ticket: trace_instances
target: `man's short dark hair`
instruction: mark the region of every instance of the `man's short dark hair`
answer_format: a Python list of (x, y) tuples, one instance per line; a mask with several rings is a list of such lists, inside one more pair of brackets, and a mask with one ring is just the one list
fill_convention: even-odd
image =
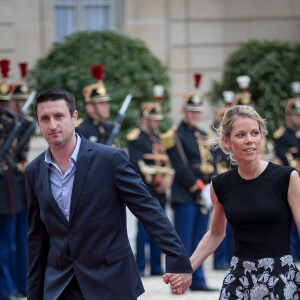
[(40, 93), (37, 97), (36, 100), (34, 107), (36, 118), (37, 116), (37, 108), (39, 103), (47, 102), (50, 101), (65, 100), (66, 103), (69, 109), (71, 116), (73, 115), (73, 114), (76, 109), (75, 99), (73, 95), (66, 91), (62, 89), (56, 88), (49, 88)]

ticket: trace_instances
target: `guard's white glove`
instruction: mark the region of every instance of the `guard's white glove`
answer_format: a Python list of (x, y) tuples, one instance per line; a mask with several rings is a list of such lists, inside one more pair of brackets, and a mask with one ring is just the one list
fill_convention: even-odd
[(206, 184), (204, 189), (201, 192), (201, 197), (204, 201), (205, 205), (208, 210), (211, 210), (212, 208), (212, 204), (210, 194), (210, 184)]

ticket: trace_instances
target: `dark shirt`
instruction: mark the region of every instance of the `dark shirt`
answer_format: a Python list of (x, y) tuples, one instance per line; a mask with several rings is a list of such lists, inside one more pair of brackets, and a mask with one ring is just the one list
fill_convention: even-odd
[(265, 170), (256, 178), (249, 180), (243, 179), (238, 173), (237, 168), (217, 176), (212, 181), (214, 189), (219, 201), (223, 206), (227, 220), (232, 225), (235, 243), (235, 248), (234, 255), (243, 258), (257, 258), (283, 256), (290, 253), (290, 235), (292, 220), (292, 213), (287, 200), (287, 194), (289, 185), (290, 175), (293, 170), (292, 168), (269, 163)]

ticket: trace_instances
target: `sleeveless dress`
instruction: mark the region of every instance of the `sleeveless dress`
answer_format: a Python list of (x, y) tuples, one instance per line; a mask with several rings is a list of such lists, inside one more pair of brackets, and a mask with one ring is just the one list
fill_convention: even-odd
[(247, 181), (238, 174), (239, 169), (235, 168), (214, 178), (212, 182), (214, 189), (219, 201), (223, 206), (228, 221), (233, 229), (235, 244), (235, 249), (231, 264), (224, 279), (219, 299), (265, 300), (290, 300), (300, 299), (300, 272), (296, 267), (290, 254), (290, 235), (292, 220), (292, 213), (287, 200), (288, 187), (291, 173), (294, 169), (269, 163), (267, 167), (258, 177)]

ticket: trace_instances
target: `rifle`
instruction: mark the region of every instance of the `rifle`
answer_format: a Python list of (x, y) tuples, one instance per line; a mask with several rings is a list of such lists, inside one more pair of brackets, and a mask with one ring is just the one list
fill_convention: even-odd
[(0, 176), (2, 175), (3, 176), (4, 175), (4, 171), (2, 167), (1, 163), (4, 158), (6, 158), (9, 164), (10, 164), (13, 168), (16, 164), (12, 156), (8, 153), (15, 138), (18, 137), (22, 128), (22, 124), (24, 120), (24, 118), (30, 105), (34, 99), (36, 94), (36, 91), (32, 91), (27, 100), (21, 111), (14, 121), (14, 125), (3, 145), (1, 148), (0, 153)]
[[(19, 156), (24, 148), (28, 143), (36, 128), (37, 122), (36, 120), (35, 120), (31, 122), (26, 130), (22, 135), (14, 151), (13, 156), (15, 161), (16, 161), (18, 156)], [(25, 161), (26, 159), (27, 158), (22, 156), (22, 160)]]
[(122, 105), (114, 122), (114, 126), (110, 134), (106, 143), (106, 145), (110, 146), (113, 144), (114, 140), (119, 133), (121, 125), (125, 117), (125, 113), (127, 109), (132, 98), (132, 94), (128, 94), (125, 99)]

